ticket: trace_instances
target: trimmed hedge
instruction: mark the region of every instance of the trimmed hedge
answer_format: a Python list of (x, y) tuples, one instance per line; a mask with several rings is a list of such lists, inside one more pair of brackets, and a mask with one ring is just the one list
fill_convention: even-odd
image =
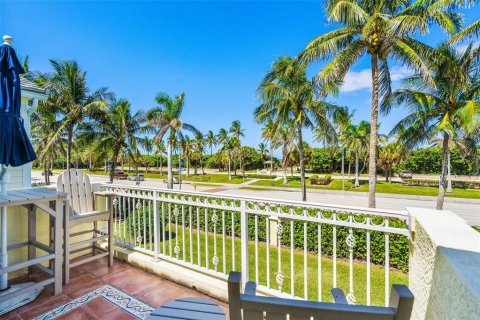
[(258, 174), (257, 174), (247, 174), (246, 176), (247, 178), (262, 179), (274, 179), (278, 177), (275, 175)]
[[(334, 225), (320, 224), (311, 222), (293, 221), (293, 241), (294, 249), (304, 250), (304, 228), (307, 227), (307, 251), (317, 253), (319, 236), (321, 234), (321, 249), (322, 255), (333, 256), (333, 235)], [(403, 271), (408, 271), (409, 246), (407, 237), (396, 234), (389, 234), (390, 257), (390, 267)], [(385, 233), (376, 231), (370, 231), (370, 261), (375, 264), (383, 265), (385, 261)], [(225, 232), (227, 236), (232, 236), (232, 214), (234, 221), (235, 235), (238, 239), (240, 232), (240, 214), (236, 212), (216, 210), (217, 220), (216, 226), (217, 230), (217, 235), (221, 235), (223, 213), (225, 217)], [(147, 243), (150, 237), (150, 221), (153, 223), (153, 217), (149, 215), (147, 210), (145, 225), (143, 219), (143, 210), (137, 210), (137, 215), (134, 222), (132, 217), (128, 219), (127, 231), (133, 240), (134, 235), (134, 229), (141, 232), (146, 231)], [(342, 259), (349, 259), (349, 249), (346, 242), (349, 231), (348, 227), (336, 226), (336, 257)], [(192, 226), (195, 230), (199, 222), (201, 231), (205, 231), (205, 219), (208, 219), (208, 231), (213, 233), (214, 225), (212, 218), (214, 213), (212, 209), (199, 208), (199, 221), (197, 221), (197, 211), (195, 206), (192, 211)], [(353, 234), (355, 238), (355, 246), (353, 252), (354, 259), (365, 260), (367, 255), (366, 243), (367, 239), (367, 230), (353, 229)], [(258, 232), (258, 240), (265, 243), (267, 239), (267, 216), (257, 216)], [(283, 220), (283, 232), (281, 236), (282, 246), (289, 247), (291, 239), (291, 221)], [(255, 240), (255, 217), (251, 215), (248, 224), (248, 234), (250, 242)], [(168, 238), (168, 205), (165, 205), (165, 225), (160, 227), (165, 233), (164, 239)], [(392, 227), (405, 227), (404, 222), (392, 218), (388, 224)], [(189, 210), (185, 207), (185, 226), (189, 228)], [(175, 223), (172, 204), (171, 209), (171, 223)], [(179, 227), (182, 223), (181, 214), (181, 206), (178, 221)], [(381, 224), (382, 220), (372, 221), (376, 225)], [(331, 212), (325, 211), (323, 215), (328, 217)], [(171, 237), (175, 237), (174, 232), (175, 228), (173, 228)], [(153, 233), (153, 225), (151, 229)]]
[[(438, 187), (439, 185), (439, 181), (435, 180), (410, 179), (402, 179), (402, 185), (409, 186), (431, 187)], [(480, 189), (480, 182), (474, 181), (452, 181), (452, 187), (456, 188), (467, 189)]]
[(331, 175), (325, 175), (324, 177), (320, 177), (317, 175), (313, 175), (309, 178), (311, 186), (312, 185), (327, 185), (331, 183), (332, 182), (332, 178)]

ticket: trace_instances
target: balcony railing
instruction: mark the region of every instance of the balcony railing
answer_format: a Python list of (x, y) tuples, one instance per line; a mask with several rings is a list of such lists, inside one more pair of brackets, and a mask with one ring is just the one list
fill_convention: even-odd
[(124, 186), (106, 184), (101, 188), (116, 195), (114, 199), (114, 231), (116, 243), (152, 256), (155, 260), (162, 259), (225, 280), (230, 271), (242, 271), (243, 279), (257, 281), (260, 290), (273, 295), (323, 301), (327, 300), (331, 288), (340, 287), (348, 292), (348, 303), (388, 304), (390, 284), (398, 279), (389, 279), (393, 269), (396, 275), (408, 270), (408, 243), (410, 219), (406, 212), (300, 202), (218, 195), (194, 192)]

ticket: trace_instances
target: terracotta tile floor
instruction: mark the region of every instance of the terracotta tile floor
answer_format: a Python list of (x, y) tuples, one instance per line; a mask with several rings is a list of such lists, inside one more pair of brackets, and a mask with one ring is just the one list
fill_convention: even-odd
[[(106, 258), (90, 262), (72, 269), (70, 283), (63, 286), (63, 293), (53, 297), (51, 285), (47, 287), (35, 301), (0, 317), (1, 320), (30, 319), (107, 284), (111, 285), (151, 306), (156, 308), (171, 300), (183, 297), (205, 297), (218, 303), (227, 312), (227, 304), (207, 296), (197, 291), (141, 270), (122, 262), (116, 260), (112, 268), (107, 267)], [(126, 320), (135, 318), (125, 311), (104, 299), (99, 297), (59, 318), (75, 320), (85, 319)]]

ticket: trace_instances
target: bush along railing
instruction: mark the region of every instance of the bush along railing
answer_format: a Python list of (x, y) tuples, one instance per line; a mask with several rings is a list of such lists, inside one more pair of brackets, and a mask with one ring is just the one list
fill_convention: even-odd
[[(432, 187), (438, 187), (439, 185), (439, 181), (437, 180), (432, 180), (412, 179), (402, 179), (402, 184), (406, 186), (411, 186)], [(471, 189), (480, 189), (480, 182), (474, 181), (452, 181), (452, 188)]]
[(151, 255), (157, 260), (161, 259), (226, 280), (229, 271), (241, 271), (245, 281), (251, 280), (259, 283), (259, 289), (268, 294), (323, 301), (329, 299), (329, 290), (334, 287), (339, 287), (348, 292), (348, 301), (375, 305), (388, 304), (389, 288), (392, 283), (406, 282), (407, 277), (403, 272), (407, 271), (409, 250), (408, 239), (408, 214), (403, 212), (325, 205), (309, 203), (213, 195), (203, 193), (111, 185), (103, 185), (106, 191), (114, 193), (114, 233), (117, 244)]

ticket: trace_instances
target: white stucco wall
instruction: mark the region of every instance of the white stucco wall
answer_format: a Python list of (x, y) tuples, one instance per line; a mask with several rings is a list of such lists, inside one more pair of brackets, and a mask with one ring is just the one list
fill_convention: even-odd
[(467, 225), (462, 219), (450, 212), (408, 208), (409, 212), (415, 216), (414, 235), (411, 253), (409, 271), (409, 286), (415, 297), (411, 320), (427, 319), (431, 320), (440, 319), (458, 320), (480, 319), (480, 234)]

